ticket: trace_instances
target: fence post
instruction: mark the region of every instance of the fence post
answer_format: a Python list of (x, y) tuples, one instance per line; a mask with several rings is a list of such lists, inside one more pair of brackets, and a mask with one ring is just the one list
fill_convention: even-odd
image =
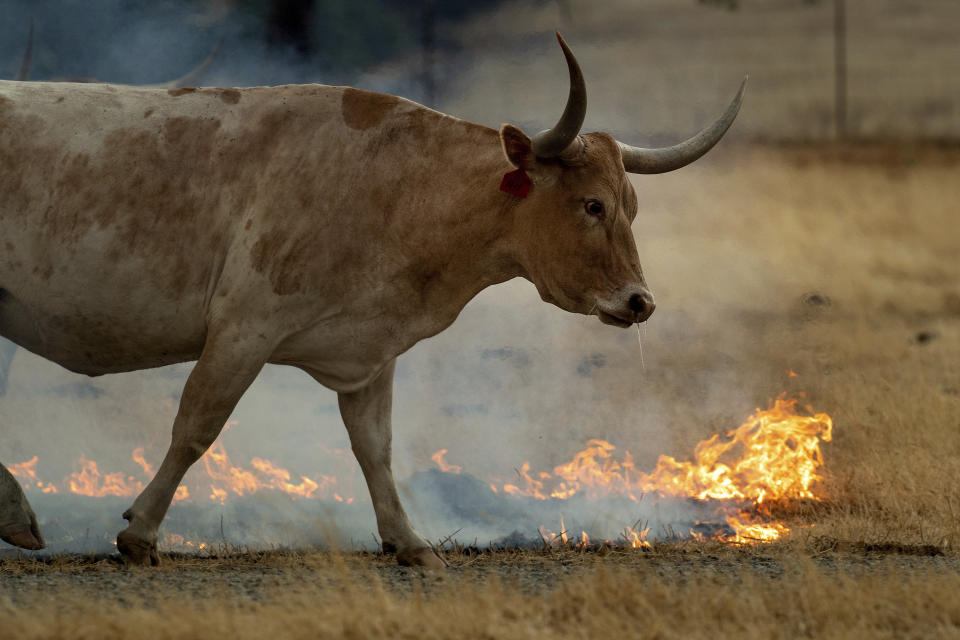
[(847, 123), (847, 72), (846, 49), (846, 19), (845, 0), (834, 0), (834, 73), (835, 85), (834, 89), (835, 111), (835, 132), (837, 139), (842, 140), (846, 139), (848, 134)]

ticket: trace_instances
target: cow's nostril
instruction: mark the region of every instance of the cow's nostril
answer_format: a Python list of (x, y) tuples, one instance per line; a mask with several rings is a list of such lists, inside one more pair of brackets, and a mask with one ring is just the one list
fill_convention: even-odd
[(649, 294), (633, 294), (629, 300), (629, 308), (640, 317), (641, 321), (645, 319), (651, 315), (655, 306), (655, 304), (652, 298)]

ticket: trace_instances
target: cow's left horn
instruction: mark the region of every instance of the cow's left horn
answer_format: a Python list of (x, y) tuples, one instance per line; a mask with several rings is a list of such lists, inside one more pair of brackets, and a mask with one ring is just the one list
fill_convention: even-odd
[(534, 136), (532, 140), (532, 149), (537, 157), (548, 158), (577, 153), (581, 144), (578, 136), (585, 117), (587, 105), (586, 89), (582, 73), (576, 58), (558, 31), (556, 36), (567, 61), (570, 79), (570, 87), (567, 104), (561, 117), (555, 126)]
[(724, 114), (711, 125), (686, 141), (670, 147), (655, 149), (635, 147), (618, 142), (626, 172), (642, 174), (652, 174), (668, 172), (682, 167), (698, 159), (713, 147), (723, 136), (734, 120), (740, 108), (747, 81), (745, 76), (738, 92)]

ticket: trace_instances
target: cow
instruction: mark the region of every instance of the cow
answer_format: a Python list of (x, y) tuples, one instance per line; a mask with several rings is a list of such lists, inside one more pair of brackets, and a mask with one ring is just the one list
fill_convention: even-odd
[[(196, 360), (183, 389), (168, 450), (155, 476), (123, 515), (129, 525), (117, 535), (117, 548), (128, 564), (158, 565), (157, 530), (186, 471), (213, 443), (243, 393), (267, 363), (295, 366), (335, 392), (353, 451), (368, 485), (383, 548), (404, 565), (444, 566), (404, 513), (391, 470), (391, 400), (396, 357), (452, 324), (468, 301), (488, 286), (522, 276), (534, 284), (542, 299), (564, 310), (597, 317), (604, 323), (624, 328), (648, 320), (656, 305), (643, 275), (631, 226), (639, 203), (627, 174), (670, 172), (698, 159), (720, 140), (740, 109), (746, 78), (723, 116), (689, 140), (668, 148), (638, 148), (603, 133), (579, 133), (586, 111), (586, 88), (578, 61), (558, 33), (571, 83), (566, 106), (556, 126), (530, 137), (513, 124), (492, 129), (443, 114), (402, 98), (352, 88), (317, 85), (156, 90), (125, 86), (0, 82), (0, 335), (72, 371), (95, 376)], [(32, 509), (12, 475), (0, 476), (0, 538), (27, 549), (44, 546)]]

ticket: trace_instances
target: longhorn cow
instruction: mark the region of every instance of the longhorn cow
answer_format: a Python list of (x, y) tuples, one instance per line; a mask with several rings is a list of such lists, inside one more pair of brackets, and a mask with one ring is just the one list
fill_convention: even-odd
[[(237, 89), (148, 89), (125, 86), (0, 82), (0, 335), (75, 372), (94, 376), (197, 360), (182, 393), (168, 451), (153, 479), (122, 516), (130, 523), (116, 538), (119, 551), (130, 564), (158, 564), (157, 531), (183, 475), (213, 443), (237, 402), (267, 362), (297, 367), (338, 393), (339, 409), (370, 492), (383, 547), (403, 564), (443, 566), (404, 514), (391, 469), (391, 393), (396, 358), (421, 340), (448, 328), (468, 301), (487, 286), (521, 276), (532, 282), (545, 302), (622, 328), (647, 320), (655, 306), (642, 272), (631, 226), (638, 202), (627, 173), (658, 173), (678, 169), (703, 155), (724, 135), (740, 108), (744, 85), (721, 118), (688, 141), (669, 148), (636, 148), (602, 133), (579, 134), (586, 110), (586, 89), (578, 62), (558, 33), (570, 76), (569, 100), (557, 125), (532, 137), (508, 123), (498, 131), (442, 114), (401, 98), (349, 88), (314, 85)], [(30, 550), (44, 545), (30, 506), (13, 477), (0, 465), (0, 538)]]

